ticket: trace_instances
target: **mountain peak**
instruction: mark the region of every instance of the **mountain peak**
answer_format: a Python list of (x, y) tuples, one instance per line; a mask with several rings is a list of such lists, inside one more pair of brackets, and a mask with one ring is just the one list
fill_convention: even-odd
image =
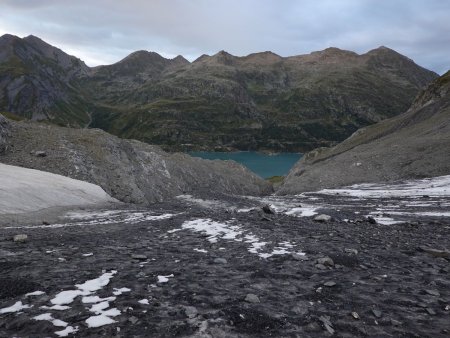
[(182, 65), (183, 64), (189, 64), (190, 62), (185, 58), (181, 55), (178, 55), (178, 56), (170, 60), (174, 63)]

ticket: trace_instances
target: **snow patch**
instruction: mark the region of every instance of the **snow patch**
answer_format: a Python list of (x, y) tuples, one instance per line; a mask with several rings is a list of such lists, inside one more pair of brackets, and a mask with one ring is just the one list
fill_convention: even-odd
[(65, 337), (69, 335), (69, 334), (76, 333), (78, 331), (78, 327), (67, 326), (64, 330), (58, 331), (57, 331), (54, 333), (60, 337)]
[(32, 292), (25, 294), (25, 297), (33, 296), (37, 296), (45, 294), (45, 292), (43, 291), (35, 291), (33, 292)]
[(160, 275), (157, 276), (158, 282), (159, 283), (167, 283), (169, 280), (169, 278), (173, 278), (174, 276), (175, 275), (171, 274), (166, 276)]
[(64, 321), (57, 319), (53, 318), (51, 313), (46, 313), (33, 317), (34, 320), (41, 321), (41, 320), (50, 321), (54, 326), (61, 327), (67, 327), (68, 325), (68, 323)]
[(24, 309), (27, 309), (32, 307), (32, 305), (28, 305), (24, 304), (20, 301), (19, 301), (12, 305), (12, 306), (0, 309), (0, 314), (9, 313), (18, 312)]

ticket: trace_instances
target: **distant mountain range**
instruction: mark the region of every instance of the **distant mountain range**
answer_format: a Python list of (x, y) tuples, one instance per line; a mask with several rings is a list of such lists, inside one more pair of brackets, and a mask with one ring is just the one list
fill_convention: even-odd
[(270, 52), (255, 53), (244, 57), (237, 57), (222, 51), (212, 56), (204, 55), (191, 63), (181, 56), (169, 60), (154, 52), (136, 51), (115, 64), (90, 68), (84, 62), (33, 36), (22, 38), (4, 34), (0, 39), (0, 109), (10, 117), (49, 121), (63, 126), (100, 128), (124, 138), (133, 138), (154, 144), (158, 144), (169, 150), (235, 150), (306, 151), (321, 146), (331, 146), (345, 139), (359, 128), (399, 114), (407, 109), (421, 88), (437, 77), (436, 73), (420, 67), (406, 57), (386, 47), (381, 47), (360, 55), (353, 52), (332, 48), (306, 55), (282, 57)]

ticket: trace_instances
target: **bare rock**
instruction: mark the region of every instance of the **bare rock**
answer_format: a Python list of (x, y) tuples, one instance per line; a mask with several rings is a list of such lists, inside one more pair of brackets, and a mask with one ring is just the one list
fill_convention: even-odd
[(330, 216), (325, 214), (321, 214), (319, 215), (315, 217), (314, 216), (314, 221), (319, 222), (328, 222), (333, 218)]
[(13, 237), (13, 241), (18, 243), (22, 243), (28, 241), (28, 236), (25, 234), (18, 234)]
[(251, 303), (260, 303), (260, 300), (258, 296), (254, 294), (247, 294), (245, 298), (245, 301)]
[(322, 257), (317, 260), (317, 264), (322, 264), (322, 265), (331, 267), (334, 266), (334, 261), (329, 257)]

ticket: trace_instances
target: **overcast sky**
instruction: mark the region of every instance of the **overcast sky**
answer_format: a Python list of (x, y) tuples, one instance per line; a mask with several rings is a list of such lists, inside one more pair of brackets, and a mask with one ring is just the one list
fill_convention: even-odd
[(0, 35), (8, 33), (22, 37), (33, 34), (83, 60), (90, 66), (115, 63), (133, 51), (144, 49), (157, 52), (166, 57), (173, 57), (180, 54), (191, 60), (203, 54), (213, 54), (221, 50), (240, 56), (255, 52), (270, 50), (282, 56), (305, 54), (331, 46), (363, 53), (382, 45), (392, 48), (414, 60), (418, 64), (441, 74), (450, 68), (450, 1), (446, 0), (0, 0)]

